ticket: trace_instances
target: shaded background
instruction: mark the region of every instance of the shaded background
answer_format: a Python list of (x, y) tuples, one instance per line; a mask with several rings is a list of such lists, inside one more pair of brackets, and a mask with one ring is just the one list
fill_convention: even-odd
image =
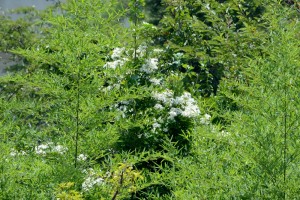
[[(13, 9), (15, 9), (21, 7), (29, 7), (34, 6), (36, 9), (41, 10), (45, 9), (46, 7), (58, 2), (63, 2), (66, 0), (0, 0), (0, 15), (8, 14), (7, 11)], [(0, 52), (0, 76), (4, 75), (5, 73), (5, 68), (13, 65), (17, 63), (13, 60), (13, 59), (12, 55), (8, 53)], [(13, 14), (9, 16), (14, 20), (21, 16), (20, 15), (14, 14)]]

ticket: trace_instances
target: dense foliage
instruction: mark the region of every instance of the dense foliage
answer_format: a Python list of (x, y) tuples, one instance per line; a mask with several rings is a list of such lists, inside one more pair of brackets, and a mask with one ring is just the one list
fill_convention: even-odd
[(0, 192), (0, 199), (203, 199), (297, 199), (300, 172), (298, 168), (300, 160), (298, 153), (300, 149), (299, 130), (299, 68), (300, 48), (299, 4), (290, 1), (234, 0), (227, 1), (213, 0), (149, 0), (108, 1), (89, 0), (75, 1), (70, 0), (38, 14), (32, 10), (20, 24), (20, 29), (14, 28), (18, 22), (4, 18), (0, 30), (3, 39), (0, 44), (1, 51), (8, 51), (24, 59), (25, 66), (0, 78)]

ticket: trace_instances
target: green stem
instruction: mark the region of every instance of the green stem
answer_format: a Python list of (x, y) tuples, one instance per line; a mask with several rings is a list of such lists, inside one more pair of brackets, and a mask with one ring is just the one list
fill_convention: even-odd
[(138, 4), (137, 0), (135, 0), (134, 7), (134, 24), (135, 28), (134, 37), (134, 50), (135, 48), (134, 53), (134, 61), (136, 64), (137, 56), (137, 52), (136, 54), (137, 48), (137, 36), (136, 32), (137, 30), (136, 31), (137, 27), (137, 8), (138, 10), (137, 4)]
[(79, 115), (80, 99), (80, 71), (78, 68), (77, 81), (77, 97), (76, 114), (76, 126), (75, 143), (75, 148), (74, 163), (75, 169), (77, 166), (78, 149), (79, 127)]
[[(284, 162), (283, 160), (284, 164), (284, 178), (283, 176), (284, 180), (283, 180), (284, 182), (284, 186), (286, 182), (286, 176), (287, 160), (287, 89), (286, 84), (285, 82), (284, 95), (285, 96), (284, 103)], [(284, 190), (284, 199), (286, 199), (286, 194)]]

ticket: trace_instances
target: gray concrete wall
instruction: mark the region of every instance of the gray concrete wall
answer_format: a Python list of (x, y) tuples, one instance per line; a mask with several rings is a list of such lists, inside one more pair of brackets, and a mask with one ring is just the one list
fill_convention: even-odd
[[(5, 14), (6, 11), (10, 9), (15, 9), (19, 7), (24, 7), (33, 6), (37, 9), (41, 10), (46, 8), (48, 6), (54, 4), (52, 3), (61, 2), (65, 2), (65, 0), (18, 0), (0, 0), (0, 14)], [(8, 53), (0, 52), (0, 76), (3, 76), (6, 72), (6, 70), (5, 69), (10, 66), (17, 64), (17, 62), (13, 60), (13, 56), (12, 55)], [(11, 15), (12, 19), (15, 19), (19, 16), (15, 15)]]
[(19, 7), (22, 7), (35, 6), (35, 8), (39, 9), (43, 9), (52, 4), (56, 1), (37, 0), (0, 0), (0, 6), (2, 10), (15, 9)]
[(13, 59), (13, 55), (9, 53), (0, 52), (0, 76), (4, 76), (2, 75), (6, 74), (6, 68), (10, 66), (12, 66), (18, 63)]

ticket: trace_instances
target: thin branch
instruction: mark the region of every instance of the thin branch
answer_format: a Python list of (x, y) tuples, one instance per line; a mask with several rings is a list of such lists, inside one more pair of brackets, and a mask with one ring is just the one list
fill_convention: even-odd
[(115, 200), (119, 192), (119, 191), (121, 188), (123, 184), (124, 174), (124, 170), (121, 171), (121, 172), (119, 184), (119, 188), (118, 186), (117, 189), (112, 199), (113, 200)]
[(79, 115), (80, 99), (80, 71), (78, 67), (77, 82), (77, 97), (76, 114), (76, 126), (75, 143), (75, 148), (74, 163), (75, 169), (77, 166), (77, 162), (78, 150), (78, 146), (79, 130)]
[[(283, 159), (284, 170), (283, 175), (284, 175), (283, 179), (284, 183), (285, 186), (286, 181), (286, 177), (287, 161), (287, 147), (288, 149), (287, 144), (287, 116), (288, 118), (287, 113), (287, 84), (285, 80), (284, 91), (284, 161)], [(284, 190), (284, 199), (286, 199), (286, 193)], [(286, 73), (285, 70), (284, 72)]]

